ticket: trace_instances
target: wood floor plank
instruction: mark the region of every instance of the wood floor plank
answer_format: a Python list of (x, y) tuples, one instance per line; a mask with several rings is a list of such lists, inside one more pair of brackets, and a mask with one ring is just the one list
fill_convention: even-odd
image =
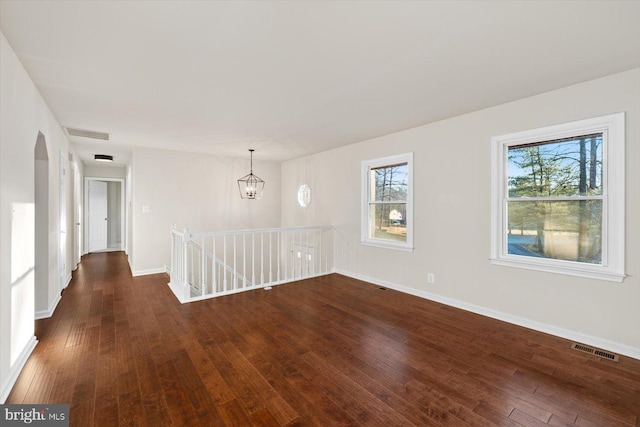
[[(225, 343), (219, 348), (227, 359), (236, 376), (235, 378), (250, 388), (253, 395), (251, 397), (250, 414), (264, 408), (268, 409), (277, 420), (284, 425), (289, 423), (298, 418), (299, 414), (278, 394), (244, 355), (230, 343)], [(248, 397), (245, 395), (240, 397), (246, 401)]]
[(198, 424), (198, 417), (179, 378), (179, 374), (171, 361), (167, 361), (158, 366), (158, 375), (160, 379), (161, 389), (165, 396), (165, 400), (168, 405), (168, 412), (174, 424), (178, 426), (182, 426)]
[(222, 418), (225, 425), (234, 426), (232, 425), (245, 426), (249, 426), (253, 424), (248, 414), (238, 400), (235, 399), (220, 405), (220, 414)]
[(355, 407), (362, 408), (357, 410), (361, 413), (359, 420), (365, 424), (386, 426), (391, 425), (406, 425), (408, 426), (413, 424), (400, 412), (388, 405), (383, 400), (379, 399), (360, 384), (339, 370), (333, 368), (334, 366), (312, 351), (301, 356), (300, 359), (306, 362), (308, 366), (318, 370), (318, 374), (323, 377), (323, 383), (327, 389), (336, 394), (336, 398), (341, 395), (343, 402), (350, 399)]
[(340, 408), (328, 399), (326, 395), (320, 387), (307, 379), (294, 368), (284, 365), (281, 360), (271, 355), (260, 354), (253, 357), (252, 361), (261, 374), (298, 413), (302, 414), (306, 425), (325, 426), (347, 426), (354, 425), (355, 421)]
[(259, 290), (183, 305), (171, 294), (165, 274), (132, 277), (123, 252), (84, 255), (52, 318), (36, 321), (35, 330), (39, 341), (8, 398), (6, 403), (68, 403), (71, 426), (322, 426), (542, 426), (640, 426), (640, 361), (624, 357), (617, 363), (571, 350), (569, 341), (516, 326), (335, 274), (274, 287), (271, 291)]
[[(280, 425), (277, 421), (267, 409), (264, 409), (257, 411), (250, 416), (250, 420), (253, 425), (263, 427), (277, 427)], [(288, 424), (292, 425), (298, 421), (297, 419)]]

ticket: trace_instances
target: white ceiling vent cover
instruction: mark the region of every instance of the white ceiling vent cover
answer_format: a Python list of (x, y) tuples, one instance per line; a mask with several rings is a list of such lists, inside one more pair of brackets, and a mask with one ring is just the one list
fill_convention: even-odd
[(109, 133), (80, 129), (64, 127), (65, 131), (66, 131), (67, 135), (71, 136), (102, 140), (109, 141), (110, 137)]

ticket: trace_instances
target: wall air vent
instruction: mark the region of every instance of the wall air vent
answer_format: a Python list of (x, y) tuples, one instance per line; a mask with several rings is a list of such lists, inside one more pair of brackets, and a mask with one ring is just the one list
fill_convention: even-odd
[(105, 141), (109, 141), (110, 137), (109, 133), (95, 131), (75, 128), (64, 127), (65, 131), (66, 131), (67, 135), (71, 136), (102, 140)]
[(572, 343), (571, 348), (576, 350), (596, 356), (609, 360), (617, 362), (619, 361), (619, 356), (616, 354), (581, 344), (576, 343)]

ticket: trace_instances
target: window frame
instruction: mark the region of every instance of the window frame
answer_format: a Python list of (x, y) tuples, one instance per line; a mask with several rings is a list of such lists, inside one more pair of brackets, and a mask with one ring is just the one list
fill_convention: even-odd
[[(413, 243), (413, 152), (373, 159), (361, 161), (361, 243), (365, 245), (377, 247), (411, 252), (414, 250)], [(370, 197), (370, 184), (371, 170), (373, 169), (396, 165), (404, 163), (407, 163), (407, 193), (406, 208), (406, 218), (405, 218), (407, 237), (405, 242), (373, 238), (369, 236), (369, 206), (371, 202)]]
[[(625, 247), (625, 155), (625, 117), (624, 112), (492, 137), (492, 165), (491, 180), (492, 190), (491, 213), (491, 255), (490, 260), (492, 264), (618, 282), (622, 282), (625, 277), (624, 269)], [(508, 189), (508, 147), (579, 136), (593, 133), (602, 133), (603, 142), (602, 153), (603, 182), (602, 207), (602, 264), (592, 264), (575, 261), (530, 257), (508, 253), (507, 202), (509, 198)]]

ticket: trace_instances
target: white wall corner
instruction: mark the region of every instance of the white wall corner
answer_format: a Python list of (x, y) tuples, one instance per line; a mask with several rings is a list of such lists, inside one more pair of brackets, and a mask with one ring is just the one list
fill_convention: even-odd
[(537, 331), (585, 344), (640, 360), (640, 348), (630, 346), (620, 343), (562, 328), (529, 319), (471, 304), (458, 300), (423, 291), (413, 288), (362, 275), (339, 269), (336, 269), (335, 272), (342, 275), (388, 288), (443, 304), (488, 317)]
[(10, 370), (5, 381), (0, 389), (0, 404), (4, 404), (10, 393), (18, 377), (38, 342), (35, 336), (32, 336), (27, 343)]
[(35, 320), (50, 318), (53, 314), (54, 313), (57, 306), (61, 299), (61, 295), (58, 295), (56, 299), (52, 302), (47, 310), (43, 310), (37, 311), (35, 313)]

